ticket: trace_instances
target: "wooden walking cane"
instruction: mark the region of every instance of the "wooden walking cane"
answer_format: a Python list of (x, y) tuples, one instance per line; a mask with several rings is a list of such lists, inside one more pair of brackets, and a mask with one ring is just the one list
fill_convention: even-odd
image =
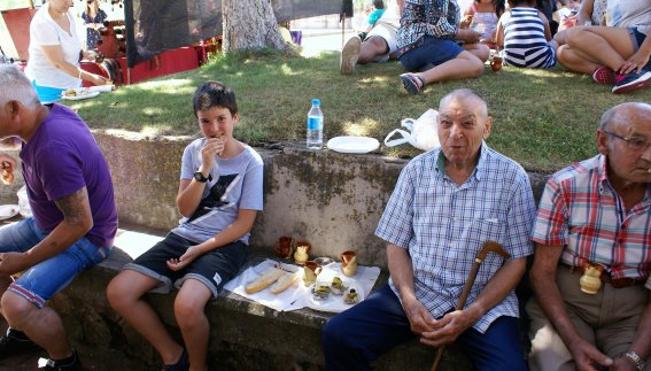
[[(492, 252), (500, 255), (505, 258), (509, 258), (510, 254), (506, 252), (500, 244), (494, 241), (486, 241), (475, 258), (473, 265), (460, 297), (459, 298), (455, 308), (457, 310), (462, 310), (465, 305), (467, 298), (469, 295), (481, 264), (488, 254)], [(437, 349), (437, 353), (430, 371), (437, 371), (439, 365), (446, 345), (442, 345)]]

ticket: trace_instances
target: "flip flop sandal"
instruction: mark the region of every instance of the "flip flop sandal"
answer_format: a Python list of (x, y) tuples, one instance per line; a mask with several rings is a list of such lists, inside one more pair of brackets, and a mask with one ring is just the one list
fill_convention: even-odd
[(425, 85), (424, 80), (420, 76), (410, 73), (406, 73), (401, 75), (400, 74), (400, 78), (404, 88), (410, 94), (415, 95), (419, 93)]

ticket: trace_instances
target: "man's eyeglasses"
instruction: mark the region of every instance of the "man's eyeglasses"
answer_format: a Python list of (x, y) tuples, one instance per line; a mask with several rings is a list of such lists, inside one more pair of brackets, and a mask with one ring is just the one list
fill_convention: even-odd
[(640, 152), (645, 151), (651, 146), (651, 142), (643, 138), (635, 138), (625, 137), (615, 133), (604, 130), (600, 130), (604, 133), (619, 139), (625, 141), (628, 148), (634, 151), (638, 151)]

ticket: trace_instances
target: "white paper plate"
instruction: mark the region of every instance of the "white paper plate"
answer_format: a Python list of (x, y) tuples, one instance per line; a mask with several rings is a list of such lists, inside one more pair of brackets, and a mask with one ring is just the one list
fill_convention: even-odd
[(327, 143), (327, 148), (340, 153), (362, 154), (371, 152), (377, 150), (379, 147), (379, 141), (375, 138), (359, 136), (340, 136), (330, 139)]
[(79, 88), (74, 90), (78, 93), (74, 96), (65, 95), (65, 90), (62, 94), (62, 99), (74, 101), (87, 99), (97, 97), (100, 93), (100, 91), (90, 91), (84, 88)]
[(15, 204), (9, 204), (7, 205), (0, 205), (0, 220), (5, 220), (13, 217), (17, 215), (19, 211), (19, 206)]

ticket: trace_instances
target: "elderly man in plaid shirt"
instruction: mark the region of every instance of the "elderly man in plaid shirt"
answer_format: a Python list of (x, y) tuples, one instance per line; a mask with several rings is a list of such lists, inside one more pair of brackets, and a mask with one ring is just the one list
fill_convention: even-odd
[[(416, 157), (403, 170), (378, 226), (375, 234), (388, 242), (387, 252), (390, 282), (356, 306), (332, 318), (321, 332), (327, 370), (368, 370), (373, 360), (396, 345), (418, 338), (426, 345), (437, 347), (457, 340), (461, 342), (477, 370), (526, 370), (527, 366), (519, 343), (518, 316), (518, 302), (514, 290), (525, 271), (526, 257), (534, 252), (529, 237), (535, 214), (535, 206), (527, 174), (518, 164), (488, 147), (483, 140), (489, 136), (492, 124), (485, 102), (469, 89), (455, 90), (440, 101), (438, 133), (442, 147)], [(454, 310), (477, 252), (487, 240), (498, 241), (511, 256), (507, 261), (495, 254), (489, 255), (483, 262), (464, 310)]]
[[(537, 299), (528, 303), (527, 310), (532, 319), (531, 335), (532, 347), (530, 362), (532, 369), (547, 370), (597, 370), (607, 366), (612, 370), (650, 370), (644, 363), (651, 353), (651, 308), (648, 291), (643, 285), (651, 270), (651, 105), (643, 103), (625, 103), (610, 109), (602, 116), (596, 139), (599, 155), (561, 170), (550, 178), (543, 194), (532, 237), (537, 246), (531, 279)], [(601, 272), (600, 280), (591, 288), (587, 279), (580, 280), (587, 268)]]

